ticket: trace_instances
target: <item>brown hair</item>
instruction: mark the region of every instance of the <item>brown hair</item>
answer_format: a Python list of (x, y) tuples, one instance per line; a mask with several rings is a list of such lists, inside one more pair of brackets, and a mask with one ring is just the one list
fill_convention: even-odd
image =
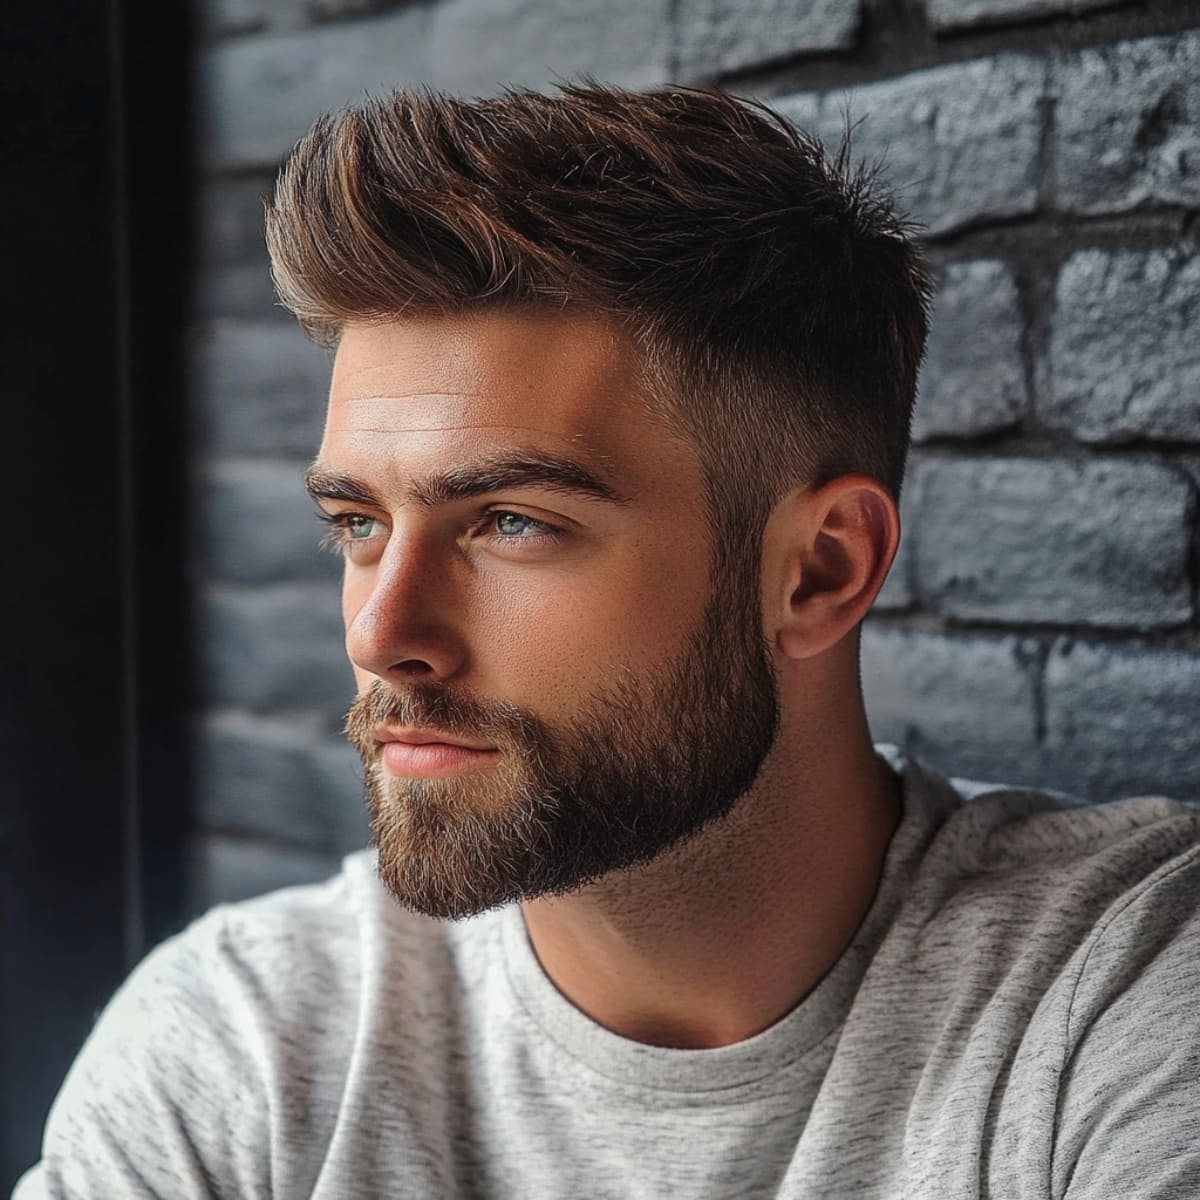
[(346, 321), (490, 306), (554, 305), (607, 314), (618, 319), (642, 351), (650, 408), (694, 442), (706, 473), (709, 510), (725, 543), (755, 538), (777, 498), (791, 487), (861, 470), (899, 494), (928, 319), (930, 283), (914, 234), (868, 168), (849, 169), (849, 137), (835, 155), (759, 103), (719, 92), (679, 87), (636, 93), (588, 82), (559, 85), (560, 96), (513, 89), (494, 99), (467, 101), (431, 91), (399, 92), (320, 119), (287, 157), (266, 207), (266, 232), (278, 295), (314, 339), (331, 348)]

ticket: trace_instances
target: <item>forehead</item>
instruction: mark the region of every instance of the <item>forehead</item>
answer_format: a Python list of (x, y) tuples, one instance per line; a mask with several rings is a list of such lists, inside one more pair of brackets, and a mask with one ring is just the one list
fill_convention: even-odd
[(371, 460), (436, 451), (445, 454), (499, 448), (549, 449), (589, 459), (595, 467), (637, 474), (648, 465), (667, 434), (644, 413), (637, 385), (639, 360), (631, 343), (603, 319), (549, 312), (492, 313), (452, 316), (420, 316), (370, 324), (350, 324), (343, 333), (335, 360), (322, 459), (333, 453)]

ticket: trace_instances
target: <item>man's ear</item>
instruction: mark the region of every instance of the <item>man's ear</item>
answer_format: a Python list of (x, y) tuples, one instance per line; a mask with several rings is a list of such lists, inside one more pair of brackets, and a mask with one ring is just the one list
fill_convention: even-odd
[(764, 594), (774, 609), (766, 615), (775, 625), (775, 641), (787, 658), (808, 659), (833, 646), (860, 624), (882, 586), (895, 555), (901, 533), (896, 501), (881, 483), (863, 474), (842, 475), (816, 489), (792, 493), (776, 510), (770, 522), (775, 527), (765, 545), (774, 562), (765, 563), (770, 589)]

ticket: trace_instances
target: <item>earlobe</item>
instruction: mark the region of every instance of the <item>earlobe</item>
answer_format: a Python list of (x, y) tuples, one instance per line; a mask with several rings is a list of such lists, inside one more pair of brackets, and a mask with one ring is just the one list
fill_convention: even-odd
[(791, 659), (807, 659), (826, 651), (857, 627), (870, 608), (894, 559), (901, 529), (895, 500), (879, 482), (864, 475), (840, 476), (801, 498), (787, 557), (789, 568), (776, 640), (781, 651)]

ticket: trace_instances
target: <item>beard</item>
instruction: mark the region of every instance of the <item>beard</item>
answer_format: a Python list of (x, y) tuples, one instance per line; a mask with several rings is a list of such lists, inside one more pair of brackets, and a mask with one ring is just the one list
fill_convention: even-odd
[[(575, 891), (609, 873), (646, 863), (729, 814), (738, 798), (749, 790), (775, 740), (779, 718), (778, 692), (762, 629), (757, 587), (747, 587), (737, 596), (713, 594), (682, 654), (639, 679), (627, 669), (615, 682), (596, 687), (569, 721), (554, 724), (509, 703), (484, 701), (441, 686), (413, 684), (400, 693), (378, 680), (356, 700), (346, 719), (346, 733), (364, 760), (371, 842), (378, 850), (378, 878), (403, 907), (434, 918), (459, 919), (513, 902)], [(395, 776), (382, 767), (375, 729), (380, 725), (431, 726), (450, 736), (498, 747), (502, 755), (480, 769), (438, 779)]]

